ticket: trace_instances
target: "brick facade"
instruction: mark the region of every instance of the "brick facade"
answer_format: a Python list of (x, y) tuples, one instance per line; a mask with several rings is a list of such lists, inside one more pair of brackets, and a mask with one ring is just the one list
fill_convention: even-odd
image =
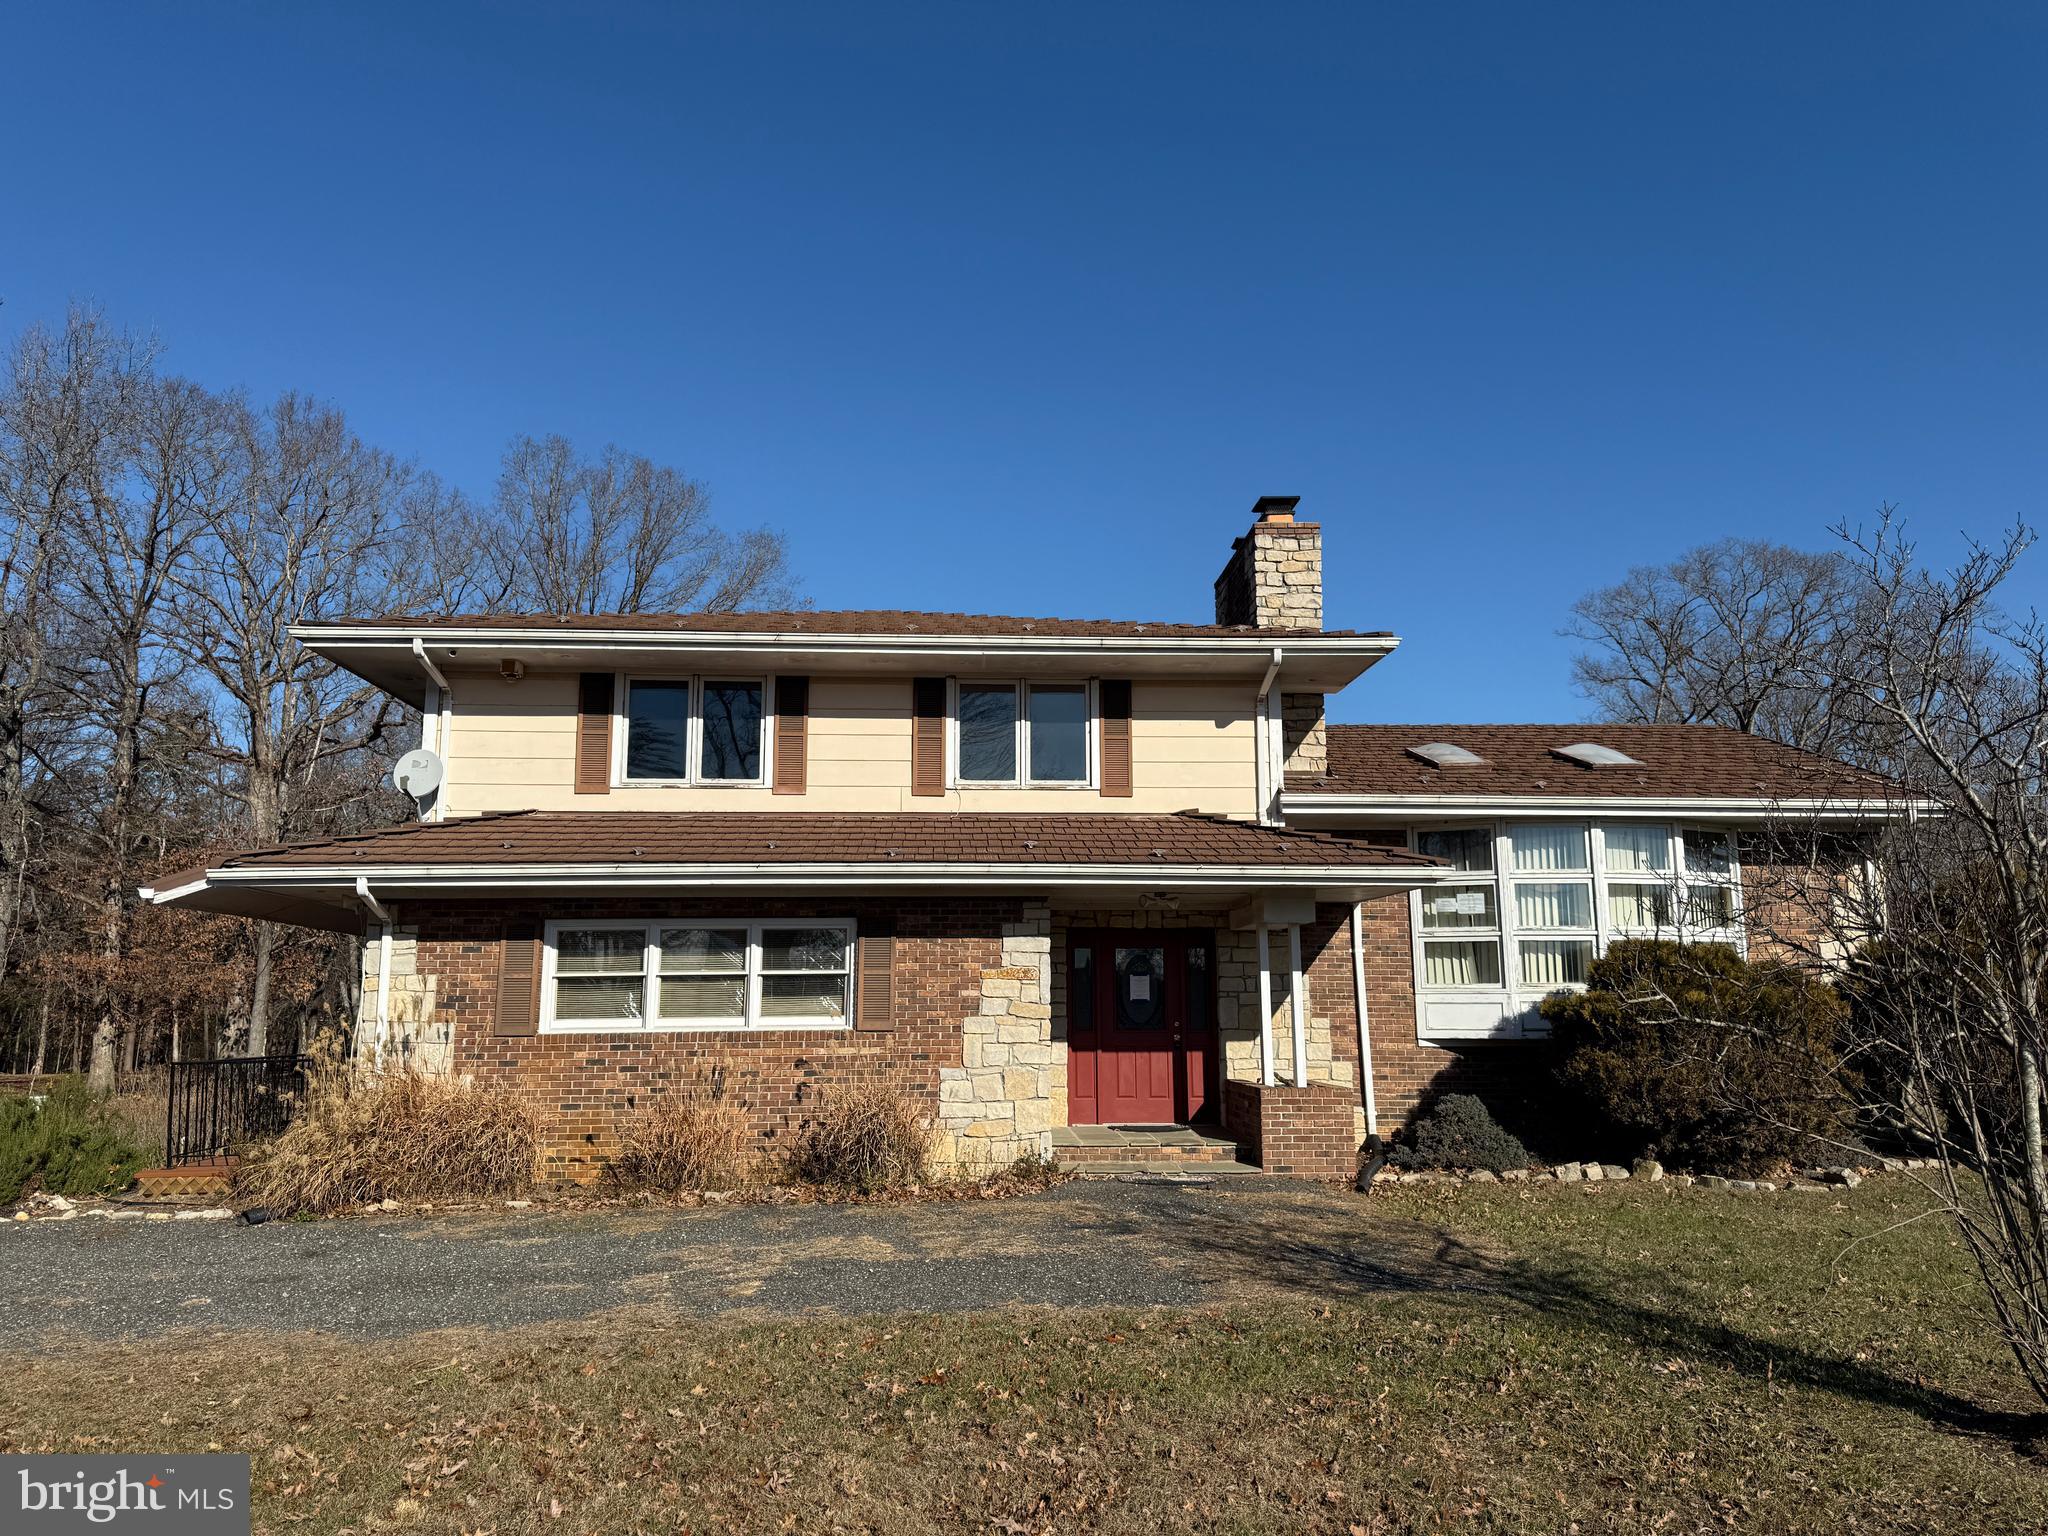
[[(940, 1084), (947, 1069), (962, 1070), (965, 1019), (981, 1016), (984, 972), (1003, 970), (1003, 928), (1023, 922), (1025, 899), (949, 896), (942, 898), (830, 901), (592, 899), (413, 904), (399, 915), (416, 932), (417, 971), (435, 978), (437, 1021), (448, 1023), (450, 1066), (456, 1074), (510, 1087), (536, 1108), (544, 1126), (544, 1168), (550, 1177), (595, 1178), (636, 1114), (662, 1094), (706, 1090), (715, 1078), (745, 1107), (763, 1157), (780, 1154), (826, 1093), (840, 1085), (885, 1082), (922, 1106), (940, 1126)], [(560, 919), (645, 917), (730, 918), (817, 915), (893, 922), (896, 934), (895, 1027), (887, 1031), (845, 1030), (547, 1034), (503, 1037), (493, 1034), (500, 932), (507, 918), (524, 916)]]

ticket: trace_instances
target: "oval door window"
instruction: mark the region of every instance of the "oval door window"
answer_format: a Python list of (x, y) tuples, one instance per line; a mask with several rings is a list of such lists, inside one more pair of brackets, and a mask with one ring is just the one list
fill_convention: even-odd
[(1119, 947), (1116, 951), (1117, 999), (1118, 1024), (1125, 1029), (1148, 1030), (1161, 1027), (1164, 1019), (1163, 1005), (1164, 949), (1155, 947)]

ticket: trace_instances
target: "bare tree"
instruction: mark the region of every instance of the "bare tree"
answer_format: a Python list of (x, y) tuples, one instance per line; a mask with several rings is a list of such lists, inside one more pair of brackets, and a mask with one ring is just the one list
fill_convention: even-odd
[(781, 536), (761, 528), (730, 536), (711, 517), (709, 493), (702, 484), (645, 457), (608, 446), (595, 460), (580, 459), (566, 438), (521, 436), (504, 453), (492, 518), (478, 522), (476, 541), (490, 575), (489, 606), (551, 613), (728, 612), (744, 607), (785, 605), (792, 599), (785, 546)]
[(1574, 659), (1574, 681), (1603, 717), (1617, 721), (1718, 724), (1829, 755), (1860, 755), (1870, 736), (1854, 692), (1839, 685), (1833, 671), (1842, 638), (1855, 630), (1858, 595), (1845, 559), (1838, 552), (1809, 553), (1778, 544), (1730, 539), (1693, 549), (1667, 565), (1636, 567), (1617, 585), (1590, 593), (1576, 602), (1566, 634), (1589, 646)]
[[(339, 411), (289, 393), (262, 412), (237, 399), (223, 402), (229, 471), (202, 512), (202, 532), (180, 578), (185, 598), (178, 641), (185, 658), (211, 678), (219, 694), (218, 754), (230, 765), (250, 838), (263, 845), (325, 828), (372, 792), (374, 774), (360, 767), (394, 727), (400, 711), (378, 691), (296, 644), (290, 626), (320, 618), (408, 609), (424, 569), (414, 555), (414, 530), (424, 519), (411, 495), (418, 487), (411, 469), (359, 440)], [(257, 923), (252, 930), (253, 965), (246, 1028), (246, 1049), (259, 1054), (268, 1049), (275, 956), (281, 938), (275, 924)], [(345, 763), (362, 771), (335, 773)]]
[(1934, 1150), (1938, 1172), (1928, 1185), (1973, 1255), (2001, 1329), (2033, 1391), (2048, 1403), (2048, 1149), (2044, 1149), (2044, 1058), (2048, 1058), (2048, 760), (2048, 633), (2035, 618), (2016, 619), (2000, 611), (1998, 597), (2033, 536), (2021, 527), (1944, 573), (1927, 572), (1888, 516), (1872, 537), (1841, 530), (1863, 627), (1834, 663), (1835, 674), (1873, 721), (1899, 738), (1910, 811), (1870, 847), (1867, 878), (1835, 883), (1818, 902), (1799, 849), (1822, 849), (1830, 840), (1819, 827), (1778, 827), (1774, 857), (1796, 890), (1757, 892), (1751, 921), (1824, 961), (1850, 956), (1842, 973), (1851, 1008), (1849, 1057), (1868, 1118), (1884, 1133), (1909, 1135)]
[(49, 688), (49, 664), (59, 612), (58, 587), (97, 487), (119, 478), (128, 401), (124, 397), (145, 358), (132, 340), (114, 335), (92, 311), (74, 308), (60, 333), (31, 326), (11, 349), (5, 386), (0, 388), (0, 979), (7, 975), (28, 875), (33, 815), (30, 780), (32, 712)]

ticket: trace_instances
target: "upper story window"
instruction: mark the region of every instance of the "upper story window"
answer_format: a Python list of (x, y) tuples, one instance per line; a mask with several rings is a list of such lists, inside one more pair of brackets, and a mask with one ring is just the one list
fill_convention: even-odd
[(758, 785), (765, 782), (767, 689), (764, 680), (705, 677), (685, 679), (627, 679), (624, 702), (625, 732), (623, 780), (628, 783)]
[(1092, 781), (1093, 743), (1091, 690), (1087, 683), (1045, 683), (960, 681), (955, 691), (952, 780), (957, 786), (1017, 786), (1084, 787)]

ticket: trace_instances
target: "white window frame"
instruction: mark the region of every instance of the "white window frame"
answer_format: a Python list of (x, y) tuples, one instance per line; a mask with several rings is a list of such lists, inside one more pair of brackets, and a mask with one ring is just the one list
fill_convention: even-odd
[[(613, 786), (625, 788), (762, 788), (773, 784), (773, 754), (776, 731), (774, 677), (738, 671), (689, 674), (617, 673), (613, 711)], [(699, 769), (703, 723), (704, 688), (708, 682), (752, 684), (762, 688), (761, 739), (758, 776), (746, 779), (716, 779), (702, 776)], [(630, 687), (637, 683), (688, 685), (689, 700), (684, 749), (685, 774), (680, 777), (628, 777), (631, 720), (629, 708)]]
[[(547, 920), (543, 931), (542, 990), (538, 1028), (541, 1033), (582, 1035), (664, 1033), (769, 1033), (787, 1031), (836, 1031), (852, 1029), (857, 995), (857, 924), (849, 917), (689, 917), (659, 916), (647, 918), (572, 918)], [(745, 1015), (741, 1021), (661, 1019), (652, 1015), (659, 1006), (660, 959), (659, 930), (678, 927), (747, 930)], [(645, 1015), (639, 1020), (557, 1021), (556, 1010), (558, 935), (564, 930), (641, 931), (644, 936), (641, 978)], [(787, 929), (837, 929), (846, 937), (846, 964), (843, 972), (809, 972), (815, 975), (844, 975), (847, 1007), (838, 1020), (764, 1019), (761, 1013), (764, 933)]]
[[(1095, 791), (1099, 781), (1099, 709), (1097, 680), (1009, 677), (953, 677), (948, 679), (947, 730), (947, 779), (949, 788), (964, 790), (987, 789), (1013, 789)], [(960, 772), (960, 693), (963, 686), (981, 688), (1013, 688), (1018, 705), (1014, 747), (1017, 772), (1014, 778), (993, 780), (965, 779)], [(1030, 748), (1029, 689), (1035, 687), (1081, 690), (1084, 706), (1085, 774), (1080, 780), (1035, 780), (1030, 777)]]
[[(1520, 940), (1592, 938), (1594, 959), (1601, 957), (1615, 938), (1656, 938), (1729, 944), (1746, 956), (1748, 948), (1739, 829), (1608, 815), (1604, 820), (1510, 815), (1487, 821), (1450, 820), (1412, 825), (1407, 830), (1408, 847), (1417, 850), (1423, 831), (1490, 831), (1493, 839), (1493, 885), (1498, 928), (1487, 930), (1424, 930), (1422, 905), (1432, 892), (1419, 890), (1410, 894), (1411, 949), (1418, 1044), (1456, 1043), (1478, 1038), (1540, 1038), (1548, 1033), (1535, 1008), (1542, 998), (1557, 990), (1583, 990), (1578, 984), (1541, 988), (1521, 981)], [(1502, 980), (1499, 985), (1438, 986), (1428, 983), (1425, 945), (1428, 939), (1467, 938), (1499, 942)], [(1591, 884), (1592, 928), (1521, 927), (1514, 895), (1517, 882)], [(1572, 827), (1586, 839), (1588, 871), (1514, 871), (1511, 828), (1521, 824)], [(1606, 826), (1655, 826), (1666, 835), (1667, 869), (1639, 875), (1607, 869)], [(1670, 892), (1675, 922), (1661, 927), (1619, 926), (1610, 921), (1610, 885), (1663, 884)], [(1434, 1000), (1450, 1004), (1498, 1004), (1499, 1026), (1476, 1032), (1430, 1027), (1429, 1003)], [(1692, 886), (1709, 885), (1727, 889), (1730, 920), (1726, 925), (1706, 927), (1688, 924)], [(1686, 836), (1710, 836), (1723, 842), (1730, 870), (1725, 876), (1692, 872), (1686, 862)], [(1490, 875), (1461, 873), (1452, 879), (1457, 886), (1481, 883)]]
[[(1418, 987), (1427, 972), (1427, 945), (1431, 942), (1490, 942), (1495, 946), (1498, 982), (1463, 985), (1428, 985), (1433, 996), (1491, 996), (1507, 988), (1509, 957), (1504, 947), (1504, 922), (1500, 900), (1499, 838), (1494, 824), (1490, 823), (1433, 826), (1410, 832), (1411, 845), (1419, 844), (1421, 832), (1476, 832), (1482, 834), (1488, 844), (1490, 867), (1484, 870), (1460, 871), (1448, 884), (1420, 894), (1415, 911)], [(1428, 928), (1424, 922), (1424, 906), (1439, 890), (1485, 887), (1492, 893), (1495, 920), (1490, 928)]]

